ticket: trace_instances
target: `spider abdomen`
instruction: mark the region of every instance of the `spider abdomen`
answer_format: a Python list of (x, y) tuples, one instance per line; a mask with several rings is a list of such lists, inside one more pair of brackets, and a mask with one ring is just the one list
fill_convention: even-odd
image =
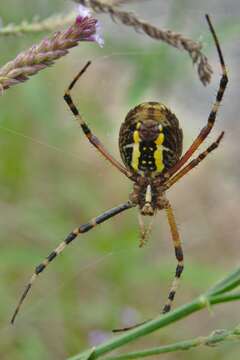
[(147, 102), (139, 105), (129, 111), (120, 129), (119, 140), (119, 146), (122, 159), (126, 167), (132, 171), (141, 174), (146, 174), (157, 175), (170, 168), (179, 160), (182, 152), (182, 131), (179, 126), (179, 123), (175, 115), (163, 104), (155, 102)]

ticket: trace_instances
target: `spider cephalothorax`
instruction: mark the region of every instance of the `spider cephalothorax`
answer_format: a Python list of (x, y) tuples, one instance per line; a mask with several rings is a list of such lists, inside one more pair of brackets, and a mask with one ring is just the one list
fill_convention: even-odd
[(161, 210), (167, 207), (168, 202), (165, 196), (165, 189), (163, 184), (163, 178), (159, 177), (152, 178), (145, 176), (136, 176), (135, 182), (133, 187), (133, 191), (130, 195), (129, 198), (132, 203), (139, 206), (140, 211), (142, 215), (149, 215), (151, 216), (155, 214), (157, 210)]
[(44, 261), (37, 266), (20, 300), (12, 318), (13, 323), (22, 303), (37, 277), (65, 248), (69, 244), (79, 235), (90, 230), (99, 224), (128, 209), (138, 206), (140, 211), (139, 221), (141, 238), (140, 246), (143, 245), (150, 231), (150, 226), (146, 230), (141, 215), (153, 216), (158, 210), (165, 210), (169, 224), (177, 263), (175, 277), (169, 292), (167, 302), (163, 308), (162, 313), (168, 312), (174, 299), (179, 279), (183, 270), (183, 253), (179, 234), (172, 208), (166, 197), (166, 191), (196, 166), (211, 152), (217, 148), (224, 135), (223, 131), (210, 146), (195, 158), (189, 161), (192, 156), (207, 137), (214, 125), (217, 113), (228, 81), (227, 73), (219, 42), (208, 15), (206, 18), (216, 46), (220, 62), (222, 74), (216, 98), (208, 117), (207, 123), (202, 129), (186, 152), (182, 155), (182, 145), (183, 135), (176, 116), (163, 104), (156, 102), (149, 102), (141, 104), (130, 110), (120, 129), (119, 142), (120, 151), (124, 166), (110, 155), (98, 138), (94, 136), (73, 102), (70, 92), (74, 85), (90, 64), (89, 61), (70, 84), (65, 93), (64, 99), (90, 142), (115, 168), (134, 182), (133, 189), (128, 201), (107, 211), (74, 229), (47, 257)]

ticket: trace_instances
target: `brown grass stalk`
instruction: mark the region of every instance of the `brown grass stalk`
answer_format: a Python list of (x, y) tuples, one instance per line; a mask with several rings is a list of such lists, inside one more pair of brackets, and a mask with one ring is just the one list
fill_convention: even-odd
[(115, 6), (113, 6), (99, 0), (73, 0), (87, 7), (89, 7), (93, 10), (98, 13), (106, 13), (110, 15), (114, 20), (118, 20), (124, 25), (133, 27), (137, 31), (141, 31), (146, 34), (153, 39), (160, 40), (174, 47), (188, 52), (194, 64), (197, 64), (197, 68), (199, 77), (202, 83), (206, 85), (210, 82), (212, 73), (212, 69), (209, 63), (207, 58), (201, 51), (202, 47), (201, 43), (193, 41), (193, 40), (179, 33), (169, 30), (162, 30), (143, 20), (139, 19), (136, 15), (131, 12), (124, 11), (120, 10)]

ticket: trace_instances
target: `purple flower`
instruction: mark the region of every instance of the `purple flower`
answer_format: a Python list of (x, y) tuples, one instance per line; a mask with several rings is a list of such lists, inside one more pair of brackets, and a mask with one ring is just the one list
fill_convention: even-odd
[(6, 89), (14, 85), (18, 84), (27, 80), (29, 76), (36, 74), (39, 71), (53, 64), (55, 60), (66, 55), (70, 49), (78, 45), (79, 41), (96, 41), (101, 47), (103, 44), (103, 40), (99, 32), (99, 27), (98, 20), (92, 17), (87, 9), (82, 9), (80, 15), (78, 15), (74, 23), (65, 30), (56, 32), (51, 36), (42, 40), (39, 44), (34, 45), (29, 49), (20, 53), (16, 58), (3, 66), (0, 70), (0, 90)]
[[(98, 20), (96, 20), (95, 30), (96, 28), (95, 34), (91, 35), (87, 40), (88, 41), (92, 41), (98, 43), (99, 46), (102, 47), (104, 46), (104, 40), (101, 33), (101, 26)], [(91, 13), (91, 11), (86, 7), (80, 4), (77, 8), (78, 14), (79, 14), (77, 18), (78, 21), (82, 21), (84, 18), (88, 18), (92, 16)]]

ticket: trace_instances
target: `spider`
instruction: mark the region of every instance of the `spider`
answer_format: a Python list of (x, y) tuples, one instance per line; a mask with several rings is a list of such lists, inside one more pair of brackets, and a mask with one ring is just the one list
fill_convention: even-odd
[[(228, 81), (227, 72), (219, 42), (209, 16), (205, 16), (216, 47), (222, 71), (220, 82), (215, 101), (211, 109), (207, 122), (186, 152), (182, 155), (183, 134), (175, 114), (163, 104), (158, 102), (149, 102), (143, 103), (130, 110), (121, 126), (119, 136), (119, 147), (122, 160), (125, 166), (111, 156), (97, 137), (91, 131), (73, 101), (70, 92), (78, 80), (90, 65), (89, 61), (70, 84), (64, 95), (64, 99), (91, 144), (116, 168), (133, 182), (133, 189), (128, 201), (105, 212), (73, 230), (59, 246), (55, 248), (35, 270), (21, 297), (11, 320), (13, 323), (25, 298), (39, 274), (79, 235), (92, 229), (96, 226), (124, 211), (138, 206), (140, 218), (139, 222), (141, 235), (140, 246), (144, 244), (151, 228), (145, 230), (141, 216), (154, 216), (158, 210), (165, 210), (169, 224), (177, 263), (175, 275), (167, 300), (162, 310), (162, 314), (170, 311), (177, 289), (180, 277), (184, 269), (183, 254), (180, 237), (171, 205), (166, 196), (166, 191), (201, 162), (211, 152), (217, 148), (223, 137), (224, 132), (204, 151), (195, 158), (188, 162), (188, 161), (208, 136), (214, 125), (217, 113)], [(132, 328), (138, 325), (119, 330)]]

